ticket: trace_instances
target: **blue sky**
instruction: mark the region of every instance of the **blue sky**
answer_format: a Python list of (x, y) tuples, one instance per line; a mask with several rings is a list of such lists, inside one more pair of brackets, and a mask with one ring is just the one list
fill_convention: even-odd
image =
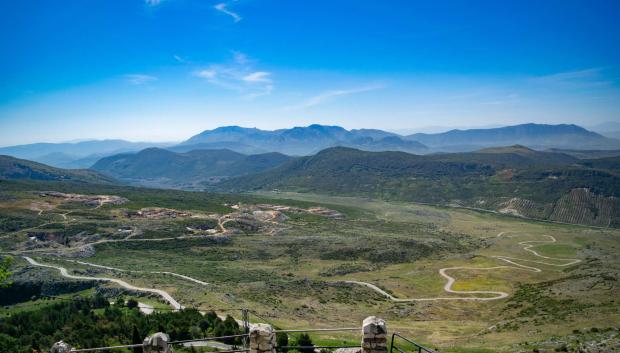
[(64, 1), (0, 0), (0, 145), (93, 138), (170, 141), (184, 139), (203, 130), (227, 124), (272, 129), (316, 123), (395, 130), (433, 126), (490, 126), (529, 122), (552, 123), (574, 123), (587, 126), (620, 119), (620, 1), (407, 1), (167, 0), (68, 0)]

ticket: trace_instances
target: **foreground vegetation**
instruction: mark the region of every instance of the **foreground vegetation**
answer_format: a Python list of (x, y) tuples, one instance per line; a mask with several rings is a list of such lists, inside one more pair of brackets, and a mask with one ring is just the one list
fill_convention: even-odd
[[(39, 310), (22, 312), (0, 319), (0, 351), (7, 353), (45, 352), (55, 342), (62, 340), (70, 342), (73, 348), (87, 348), (139, 343), (148, 335), (157, 332), (167, 332), (173, 341), (241, 334), (241, 330), (237, 322), (228, 315), (223, 321), (213, 311), (203, 315), (194, 309), (145, 315), (140, 312), (133, 301), (124, 302), (120, 297), (113, 306), (101, 295), (87, 298), (79, 297), (45, 306)], [(238, 338), (231, 338), (223, 342), (237, 345), (241, 343)]]
[[(137, 286), (163, 289), (188, 308), (240, 316), (235, 308), (248, 307), (257, 314), (253, 321), (266, 321), (282, 328), (358, 326), (365, 316), (376, 315), (386, 318), (390, 330), (399, 331), (423, 343), (447, 351), (480, 350), (509, 351), (573, 347), (576, 340), (605, 340), (609, 343), (619, 321), (619, 231), (615, 230), (542, 223), (489, 213), (366, 199), (290, 193), (267, 193), (248, 195), (226, 195), (51, 182), (5, 182), (1, 184), (0, 220), (4, 227), (0, 247), (14, 256), (11, 279), (18, 288), (29, 288), (29, 296), (18, 296), (5, 303), (8, 320), (14, 317), (15, 309), (42, 295), (53, 295), (92, 288), (112, 301), (120, 294), (136, 296), (139, 301), (154, 306), (159, 315), (169, 314), (157, 297), (120, 289), (115, 285), (62, 278), (57, 270), (30, 266), (21, 256), (28, 255), (41, 263), (65, 267), (70, 273), (90, 277), (115, 277)], [(427, 298), (457, 296), (443, 291), (446, 279), (439, 275), (439, 269), (459, 266), (482, 268), (506, 265), (493, 256), (506, 256), (533, 261), (541, 260), (524, 249), (520, 242), (545, 240), (551, 234), (558, 244), (538, 244), (535, 248), (543, 257), (580, 259), (570, 267), (528, 263), (541, 269), (538, 273), (502, 268), (493, 271), (455, 270), (448, 273), (456, 279), (453, 290), (491, 290), (509, 293), (509, 298), (491, 301), (427, 301), (395, 302), (371, 288), (344, 281), (367, 281), (397, 298)], [(96, 206), (41, 197), (40, 190), (120, 196), (129, 200), (124, 204)], [(156, 218), (137, 217), (139, 211), (154, 206), (188, 213)], [(336, 211), (345, 217), (332, 217), (303, 211), (317, 206)], [(333, 333), (320, 337), (328, 343), (352, 340), (350, 334)], [(271, 209), (255, 205), (287, 206), (273, 218), (259, 218)], [(147, 321), (151, 318), (121, 307), (120, 311)], [(111, 334), (109, 341), (127, 342), (131, 337)], [(206, 284), (202, 284), (168, 274), (163, 271), (185, 275)], [(138, 326), (142, 335), (155, 326)], [(8, 298), (9, 289), (2, 289), (0, 297)], [(96, 316), (103, 308), (92, 308)], [(224, 232), (218, 226), (225, 219)], [(189, 333), (203, 334), (189, 327)], [(49, 342), (37, 342), (42, 347)]]

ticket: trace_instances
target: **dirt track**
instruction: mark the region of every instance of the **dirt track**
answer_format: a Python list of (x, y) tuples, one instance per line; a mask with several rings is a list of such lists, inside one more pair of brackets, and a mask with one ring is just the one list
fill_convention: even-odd
[(44, 264), (40, 263), (29, 257), (23, 256), (24, 259), (34, 266), (57, 269), (63, 277), (74, 279), (112, 282), (131, 290), (156, 294), (163, 298), (167, 302), (168, 302), (173, 309), (181, 309), (184, 307), (176, 301), (170, 294), (162, 290), (149, 288), (136, 287), (122, 280), (113, 278), (103, 277), (96, 277), (78, 276), (69, 274), (66, 268), (59, 266)]
[[(527, 241), (519, 242), (519, 244), (524, 246), (523, 250), (527, 251), (538, 257), (549, 260), (564, 261), (568, 261), (561, 264), (502, 256), (493, 256), (491, 257), (508, 263), (513, 266), (498, 266), (482, 268), (478, 267), (468, 267), (464, 266), (441, 268), (438, 273), (448, 281), (443, 288), (445, 292), (455, 294), (491, 294), (495, 296), (440, 297), (418, 298), (397, 298), (375, 285), (366, 282), (349, 280), (338, 282), (356, 284), (365, 286), (371, 289), (393, 301), (398, 302), (432, 301), (447, 300), (472, 301), (489, 301), (503, 299), (509, 296), (509, 293), (498, 291), (460, 291), (452, 289), (452, 285), (456, 282), (455, 278), (447, 274), (447, 271), (456, 270), (487, 271), (492, 271), (502, 269), (510, 269), (523, 270), (537, 273), (542, 271), (542, 269), (517, 263), (516, 261), (527, 262), (552, 266), (563, 267), (575, 264), (582, 261), (578, 259), (554, 258), (541, 255), (537, 251), (530, 249), (538, 244), (548, 244), (556, 243), (556, 239), (552, 236), (548, 235), (543, 235), (551, 239), (550, 241)], [(495, 238), (501, 237), (508, 232), (500, 232)]]
[(100, 265), (87, 262), (72, 260), (64, 260), (67, 261), (77, 263), (82, 265), (100, 268), (114, 271), (125, 272), (141, 273), (162, 274), (171, 275), (177, 277), (199, 284), (208, 287), (209, 283), (200, 280), (184, 275), (172, 272), (166, 271), (147, 271), (129, 270)]

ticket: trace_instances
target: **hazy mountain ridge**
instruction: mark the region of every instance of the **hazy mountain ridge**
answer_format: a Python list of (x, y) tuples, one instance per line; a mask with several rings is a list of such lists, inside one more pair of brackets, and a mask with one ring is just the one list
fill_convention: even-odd
[(247, 146), (253, 146), (259, 151), (267, 151), (278, 152), (290, 155), (310, 155), (328, 147), (342, 146), (353, 147), (368, 150), (399, 150), (420, 153), (427, 153), (427, 147), (417, 142), (404, 140), (400, 135), (379, 130), (367, 129), (347, 130), (341, 127), (314, 124), (306, 127), (296, 127), (289, 129), (282, 129), (270, 131), (253, 128), (246, 128), (235, 126), (220, 127), (213, 130), (207, 130), (190, 138), (180, 145), (189, 145), (207, 143), (237, 143)]
[(435, 134), (416, 134), (405, 136), (377, 129), (357, 129), (347, 130), (341, 127), (314, 124), (306, 127), (296, 127), (288, 129), (265, 130), (235, 126), (227, 126), (204, 131), (177, 145), (166, 143), (134, 142), (114, 140), (87, 141), (72, 143), (39, 143), (0, 148), (0, 153), (20, 158), (32, 160), (62, 168), (86, 168), (92, 166), (98, 159), (120, 153), (135, 152), (152, 147), (164, 148), (176, 152), (187, 152), (200, 149), (227, 149), (248, 155), (272, 152), (277, 152), (289, 155), (312, 155), (326, 148), (342, 146), (371, 151), (401, 151), (419, 154), (425, 154), (437, 152), (468, 152), (487, 147), (495, 147), (519, 144), (536, 149), (604, 150), (620, 149), (620, 141), (606, 137), (575, 125), (555, 125), (527, 124), (485, 129), (454, 130)]
[(46, 164), (60, 168), (77, 169), (90, 167), (99, 159), (106, 156), (120, 153), (138, 151), (146, 148), (170, 145), (163, 143), (141, 142), (133, 142), (116, 139), (109, 139), (107, 140), (93, 140), (77, 142), (57, 143), (37, 143), (4, 147), (0, 147), (0, 154), (9, 155), (15, 157), (34, 161)]
[(575, 125), (563, 124), (557, 125), (535, 124), (531, 123), (504, 127), (485, 129), (451, 130), (443, 133), (429, 134), (420, 133), (409, 135), (405, 138), (420, 142), (434, 149), (449, 151), (471, 151), (486, 147), (513, 145), (517, 144), (537, 149), (559, 148), (574, 149), (615, 149), (620, 148), (620, 141), (608, 138), (596, 133)]
[(428, 134), (420, 133), (404, 136), (376, 129), (359, 129), (347, 130), (339, 126), (311, 125), (307, 127), (298, 127), (271, 131), (235, 126), (222, 127), (212, 130), (207, 130), (189, 139), (182, 144), (213, 143), (238, 143), (244, 146), (253, 146), (262, 151), (276, 151), (291, 155), (310, 155), (326, 148), (341, 146), (371, 151), (402, 151), (421, 154), (437, 151), (454, 152), (470, 152), (486, 147), (497, 147), (517, 144), (537, 149), (561, 148), (580, 149), (620, 149), (620, 141), (606, 137), (578, 126), (569, 124), (551, 125), (530, 123), (518, 125), (484, 129), (452, 130), (442, 133)]

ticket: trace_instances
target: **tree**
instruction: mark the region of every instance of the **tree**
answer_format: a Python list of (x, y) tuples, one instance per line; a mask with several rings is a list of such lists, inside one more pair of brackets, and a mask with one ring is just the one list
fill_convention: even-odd
[(205, 319), (199, 323), (199, 326), (204, 335), (206, 335), (207, 332), (210, 327), (211, 326), (209, 321)]
[[(132, 344), (138, 344), (143, 342), (143, 341), (136, 325), (133, 326), (132, 335)], [(142, 347), (134, 347), (133, 350), (134, 353), (142, 353)]]
[(115, 302), (114, 305), (116, 307), (120, 307), (118, 308), (125, 306), (125, 300), (124, 296), (120, 295), (122, 296), (117, 297)]
[(310, 337), (307, 333), (302, 333), (297, 340), (297, 346), (308, 347), (310, 348), (299, 348), (300, 353), (314, 353), (314, 345)]
[(211, 327), (214, 327), (216, 323), (217, 320), (219, 320), (219, 318), (215, 312), (213, 311), (208, 311), (204, 317)]
[(4, 288), (9, 286), (13, 283), (7, 279), (13, 274), (9, 271), (9, 269), (13, 261), (13, 258), (9, 256), (5, 256), (7, 257), (3, 257), (0, 261), (0, 288)]
[(132, 309), (137, 308), (138, 306), (138, 302), (134, 299), (132, 298), (128, 300), (126, 304), (127, 308)]
[[(277, 347), (281, 347), (288, 346), (288, 334), (283, 332), (277, 332), (276, 335), (276, 345)], [(286, 352), (288, 350), (285, 348), (280, 348), (281, 353), (282, 352)]]

